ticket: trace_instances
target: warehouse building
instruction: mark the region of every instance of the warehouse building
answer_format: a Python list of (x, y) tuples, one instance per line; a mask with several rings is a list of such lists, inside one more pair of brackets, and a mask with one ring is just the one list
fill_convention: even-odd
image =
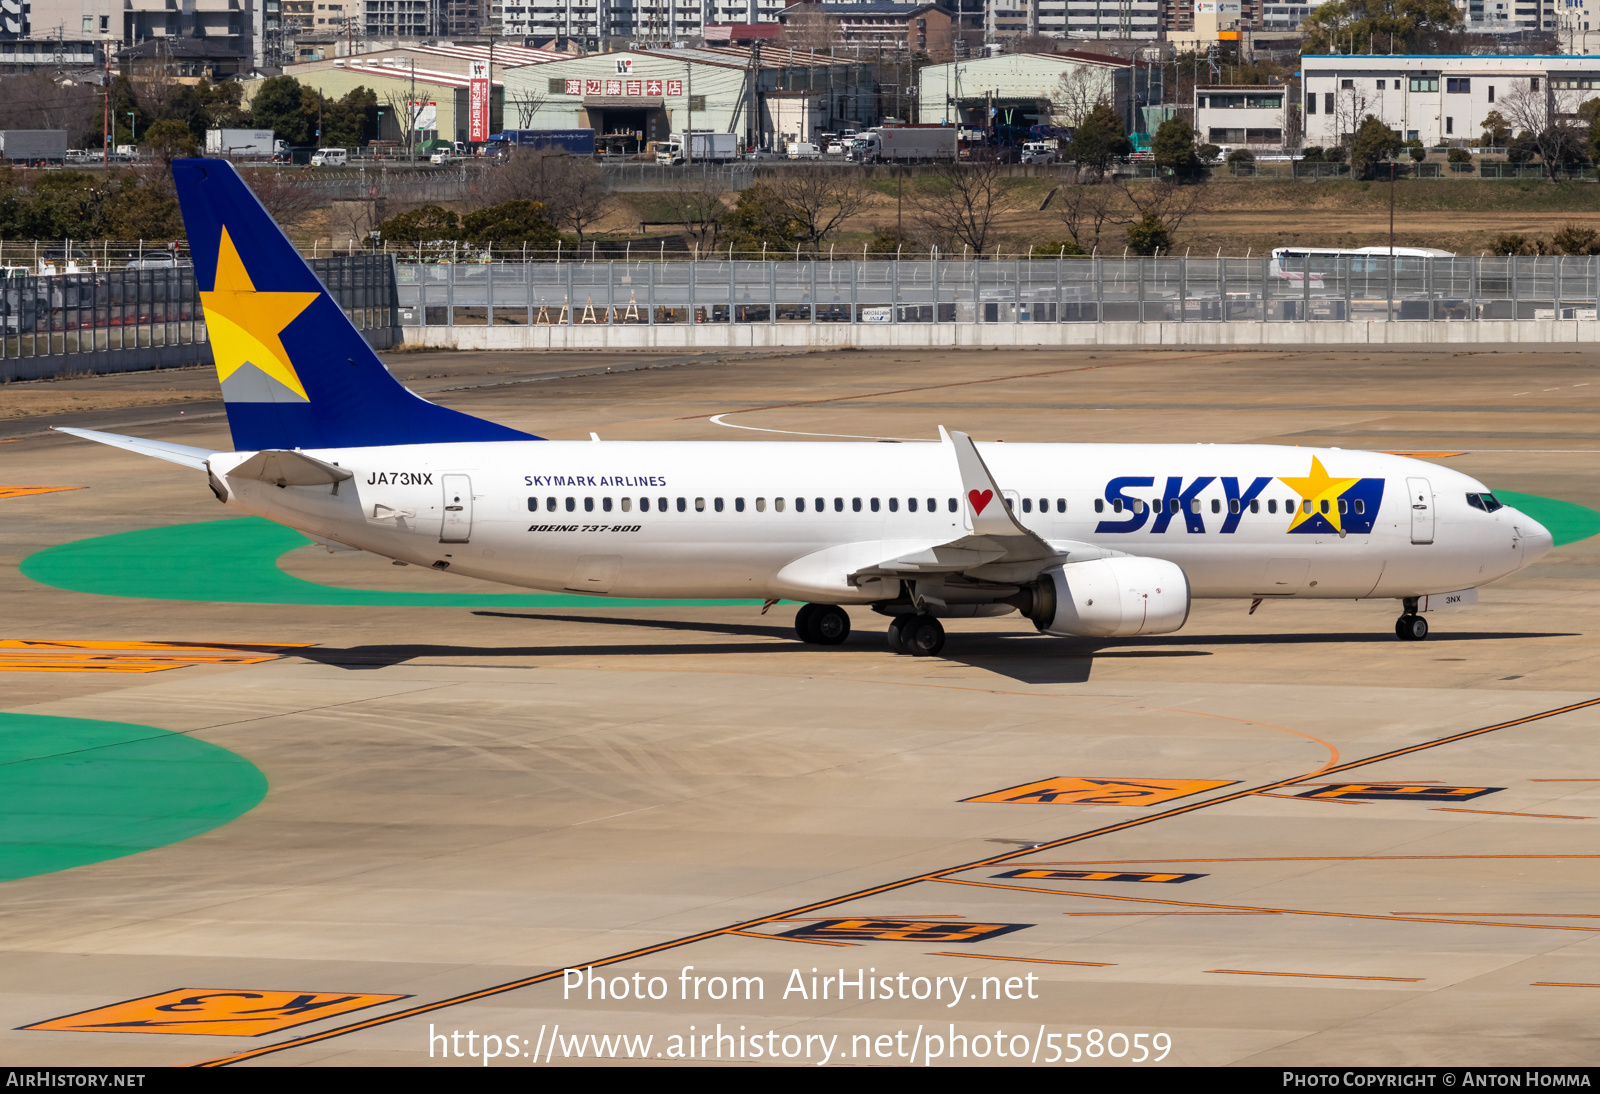
[(1129, 133), (1144, 130), (1142, 107), (1162, 102), (1161, 67), (1134, 63), (1120, 58), (1078, 52), (1042, 53), (1023, 52), (923, 67), (918, 74), (919, 121), (925, 124), (987, 125), (991, 116), (996, 124), (1015, 126), (1049, 125), (1072, 126), (1083, 111), (1102, 99), (1114, 105)]
[(870, 63), (768, 46), (753, 65), (751, 51), (728, 47), (634, 50), (569, 58), (506, 70), (506, 98), (518, 115), (516, 128), (550, 129), (593, 128), (599, 142), (617, 152), (640, 152), (646, 144), (689, 129), (738, 134), (746, 147), (775, 147), (780, 140), (767, 96), (771, 93), (804, 93), (812, 102), (802, 109), (789, 100), (779, 109), (787, 117), (798, 109), (823, 130), (871, 125), (879, 115), (879, 92)]

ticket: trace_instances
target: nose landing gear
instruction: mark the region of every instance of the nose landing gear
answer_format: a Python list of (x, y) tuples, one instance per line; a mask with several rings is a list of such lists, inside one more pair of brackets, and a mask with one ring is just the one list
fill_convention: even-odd
[(1403, 600), (1403, 612), (1395, 622), (1395, 632), (1398, 639), (1409, 641), (1420, 641), (1427, 637), (1429, 630), (1427, 620), (1417, 613), (1418, 598), (1408, 597)]

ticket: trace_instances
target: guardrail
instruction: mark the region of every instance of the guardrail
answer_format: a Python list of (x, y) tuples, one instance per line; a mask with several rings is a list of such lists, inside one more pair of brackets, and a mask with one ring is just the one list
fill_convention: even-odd
[(1600, 295), (1600, 257), (1397, 258), (1349, 255), (1313, 262), (1311, 270), (1280, 267), (1270, 258), (1131, 258), (838, 260), (604, 261), (550, 263), (396, 264), (398, 315), (401, 326), (525, 326), (558, 325), (1009, 323), (1203, 322), (1330, 323), (1409, 321), (1460, 322), (1506, 319), (1595, 319)]

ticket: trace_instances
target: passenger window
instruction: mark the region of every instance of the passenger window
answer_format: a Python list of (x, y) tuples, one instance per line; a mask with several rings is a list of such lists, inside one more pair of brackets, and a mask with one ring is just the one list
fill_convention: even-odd
[(1058, 498), (1056, 504), (1058, 513), (1065, 513), (1067, 510), (1067, 502), (1065, 498)]
[(620, 503), (622, 512), (630, 512), (632, 508), (632, 498), (623, 497)]
[(860, 498), (852, 498), (852, 512), (860, 512), (862, 509), (862, 503)]
[(1196, 498), (1190, 500), (1190, 511), (1194, 514), (1199, 514), (1201, 510), (1201, 504), (1200, 499)]
[(1320, 503), (1320, 511), (1323, 515), (1329, 513), (1330, 509), (1330, 501), (1324, 498)]
[(1145, 510), (1145, 504), (1142, 499), (1134, 499), (1132, 508), (1135, 514), (1142, 514)]
[(687, 507), (686, 504), (686, 500), (683, 496), (676, 499), (676, 508), (678, 512), (685, 512)]
[(1006, 498), (1004, 502), (1008, 510), (1014, 510), (1014, 503), (1012, 499)]
[(537, 512), (539, 507), (538, 499), (529, 497), (527, 503), (529, 512)]
[(821, 513), (825, 511), (825, 499), (820, 497), (814, 499), (815, 503), (814, 508), (816, 512)]
[(1024, 498), (1022, 501), (1022, 509), (1025, 514), (1032, 512), (1033, 506), (1032, 498)]
[(777, 512), (785, 512), (785, 499), (781, 497), (774, 499), (774, 505)]
[(1113, 511), (1115, 513), (1119, 513), (1123, 512), (1123, 499), (1114, 499), (1112, 503)]
[(1170, 498), (1168, 504), (1168, 511), (1175, 514), (1179, 512), (1180, 508), (1180, 501), (1176, 498)]
[(1354, 510), (1357, 515), (1361, 515), (1364, 514), (1364, 500), (1360, 499), (1356, 499), (1354, 503)]
[(1275, 514), (1278, 508), (1278, 504), (1276, 499), (1268, 499), (1267, 507), (1269, 514)]
[(1250, 503), (1250, 509), (1251, 513), (1260, 513), (1260, 504), (1259, 500), (1253, 499)]
[(1047, 513), (1049, 510), (1049, 499), (1041, 498), (1038, 503), (1039, 513)]
[(1313, 504), (1311, 500), (1307, 499), (1308, 500), (1303, 500), (1302, 504), (1303, 512), (1309, 515), (1313, 510)]
[[(668, 510), (668, 498), (662, 497), (657, 499), (658, 505), (658, 511), (665, 512)], [(681, 508), (681, 500), (680, 502), (680, 510)]]
[(704, 512), (707, 503), (703, 497), (697, 497), (694, 503), (696, 512)]
[(1104, 510), (1104, 499), (1096, 498), (1094, 502), (1094, 511), (1101, 514)]
[(1242, 511), (1241, 502), (1237, 499), (1229, 499), (1229, 510), (1230, 514), (1240, 514)]
[(720, 497), (714, 498), (714, 510), (719, 513), (724, 510), (724, 500)]
[(594, 508), (594, 499), (591, 497), (584, 497), (584, 512), (593, 512)]
[[(952, 497), (947, 500), (948, 512), (955, 513), (959, 511), (958, 499)], [(930, 510), (937, 508), (933, 503), (933, 499), (930, 499)]]
[(556, 497), (548, 497), (546, 507), (548, 512), (552, 512), (556, 511), (558, 507), (558, 503)]
[(741, 497), (734, 500), (735, 512), (743, 512), (745, 509), (745, 504), (744, 499)]
[(875, 497), (870, 499), (870, 508), (872, 512), (876, 512), (880, 511), (880, 502), (878, 498)]
[(898, 512), (898, 499), (891, 497), (888, 501), (888, 510), (891, 512)]
[(795, 502), (795, 508), (797, 512), (804, 512), (806, 508), (806, 499), (803, 497), (796, 497)]
[(842, 497), (836, 497), (834, 500), (834, 512), (843, 512), (844, 504)]
[(645, 512), (650, 511), (650, 499), (647, 497), (641, 497), (639, 500), (640, 511)]
[(756, 512), (761, 513), (765, 513), (767, 510), (767, 498), (756, 498)]
[(613, 502), (610, 497), (602, 498), (602, 507), (603, 511), (608, 512), (612, 511), (613, 506)]
[(914, 497), (907, 498), (907, 508), (909, 512), (918, 512), (918, 499)]
[(567, 512), (573, 512), (576, 507), (576, 499), (570, 496), (565, 499), (565, 507)]

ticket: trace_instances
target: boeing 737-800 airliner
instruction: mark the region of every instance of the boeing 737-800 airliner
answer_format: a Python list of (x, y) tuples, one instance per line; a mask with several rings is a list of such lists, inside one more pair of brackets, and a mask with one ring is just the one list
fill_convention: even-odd
[(976, 444), (964, 433), (943, 430), (929, 443), (548, 441), (427, 402), (395, 381), (227, 161), (193, 158), (172, 163), (236, 452), (223, 452), (76, 429), (67, 432), (204, 471), (218, 501), (302, 531), (315, 539), (434, 569), (538, 589), (631, 597), (802, 600), (795, 625), (802, 640), (841, 643), (851, 627), (844, 605), (865, 605), (889, 617), (890, 644), (899, 651), (929, 656), (943, 648), (942, 618), (1022, 613), (1046, 634), (1113, 637), (1172, 632), (1185, 624), (1192, 598), (1397, 599), (1404, 605), (1395, 632), (1406, 640), (1426, 637), (1429, 604), (1470, 601), (1477, 587), (1520, 568), (1552, 547), (1551, 534), (1471, 477), (1414, 459), (1366, 452), (1258, 445)]

